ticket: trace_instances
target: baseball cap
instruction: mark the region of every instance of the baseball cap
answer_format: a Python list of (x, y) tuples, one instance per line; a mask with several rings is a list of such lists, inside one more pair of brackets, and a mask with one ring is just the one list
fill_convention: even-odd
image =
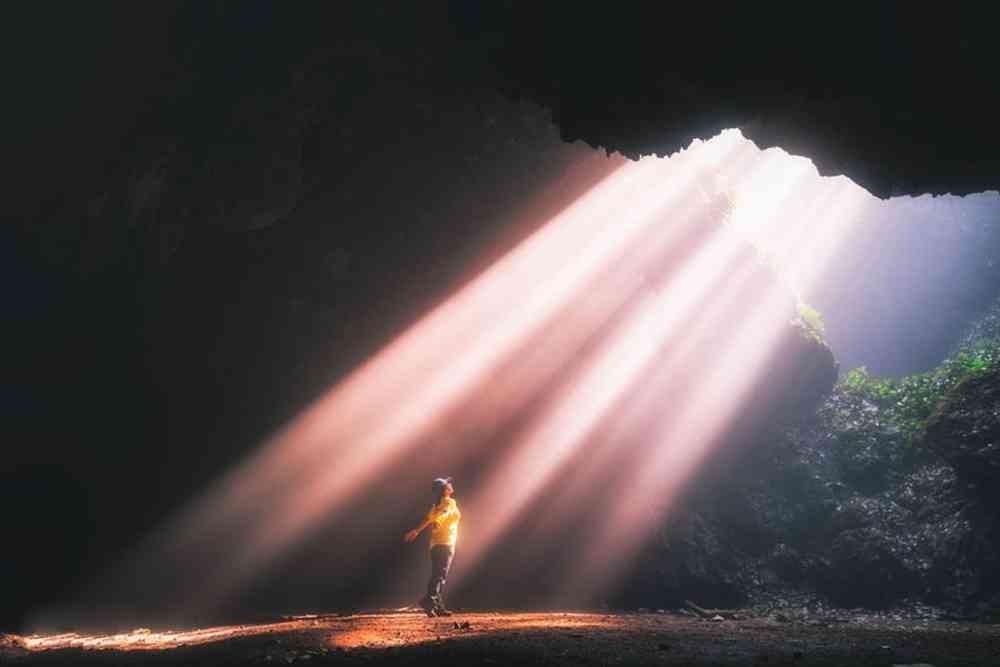
[(441, 477), (433, 480), (432, 487), (434, 489), (442, 488), (452, 482), (452, 477)]

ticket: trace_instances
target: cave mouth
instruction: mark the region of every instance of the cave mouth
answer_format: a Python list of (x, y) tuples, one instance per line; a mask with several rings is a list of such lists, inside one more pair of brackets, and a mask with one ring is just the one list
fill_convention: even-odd
[[(996, 296), (996, 194), (876, 200), (836, 173), (849, 174), (878, 194), (981, 190), (1000, 172), (984, 133), (995, 106), (959, 103), (978, 86), (981, 67), (931, 63), (922, 76), (949, 83), (955, 96), (934, 91), (931, 103), (955, 142), (913, 141), (919, 122), (902, 94), (893, 132), (886, 133), (878, 97), (887, 68), (858, 66), (876, 85), (859, 93), (839, 61), (824, 69), (834, 83), (824, 89), (808, 66), (805, 87), (738, 76), (767, 94), (693, 76), (660, 80), (663, 57), (633, 57), (662, 38), (560, 51), (548, 39), (555, 33), (578, 45), (581, 33), (559, 29), (560, 9), (475, 34), (467, 50), (452, 51), (468, 34), (441, 29), (371, 43), (354, 35), (355, 26), (385, 25), (382, 8), (342, 10), (361, 21), (311, 21), (308, 38), (291, 45), (281, 35), (289, 25), (241, 8), (230, 17), (191, 5), (167, 43), (119, 36), (112, 46), (131, 45), (134, 58), (80, 48), (80, 62), (47, 61), (45, 108), (15, 147), (21, 169), (10, 201), (39, 260), (14, 277), (48, 305), (26, 318), (18, 377), (30, 378), (18, 422), (38, 445), (14, 461), (55, 461), (74, 471), (69, 481), (43, 471), (36, 487), (64, 500), (37, 510), (37, 526), (76, 511), (82, 544), (89, 526), (103, 526), (98, 555), (125, 551), (140, 531), (180, 508), (180, 522), (139, 547), (137, 572), (175, 565), (173, 581), (208, 581), (150, 595), (150, 602), (191, 597), (206, 606), (274, 559), (277, 571), (309, 573), (287, 587), (271, 579), (237, 595), (243, 608), (290, 599), (312, 603), (323, 597), (301, 581), (322, 581), (332, 567), (317, 556), (347, 530), (367, 537), (374, 553), (391, 553), (366, 524), (325, 531), (305, 551), (284, 547), (375, 471), (397, 478), (428, 476), (434, 460), (483, 490), (481, 505), (505, 507), (479, 535), (483, 550), (510, 531), (583, 530), (595, 545), (562, 574), (585, 579), (602, 568), (601, 545), (618, 538), (638, 553), (593, 580), (628, 576), (630, 601), (678, 600), (685, 590), (710, 591), (721, 601), (744, 599), (731, 575), (740, 565), (710, 548), (724, 531), (669, 523), (689, 541), (652, 560), (683, 565), (658, 578), (642, 568), (651, 521), (636, 502), (615, 508), (618, 524), (593, 529), (583, 518), (557, 526), (517, 518), (548, 472), (566, 465), (585, 478), (635, 470), (635, 497), (670, 496), (659, 487), (682, 482), (655, 470), (692, 468), (717, 445), (708, 433), (726, 413), (778, 331), (747, 325), (756, 341), (737, 362), (726, 345), (695, 374), (704, 387), (693, 400), (642, 371), (667, 326), (681, 318), (707, 335), (738, 332), (744, 319), (791, 319), (805, 336), (803, 357), (825, 340), (845, 374), (860, 367), (858, 405), (868, 411), (876, 391), (902, 391), (876, 379), (934, 370)], [(685, 268), (657, 241), (630, 243), (626, 232), (642, 224), (640, 211), (671, 191), (658, 179), (621, 204), (623, 236), (590, 244), (566, 234), (595, 265), (580, 267), (559, 248), (539, 265), (578, 267), (560, 274), (567, 292), (592, 271), (608, 273), (646, 297), (621, 305), (621, 331), (600, 315), (623, 296), (595, 285), (577, 317), (611, 337), (556, 330), (562, 348), (516, 340), (508, 328), (487, 326), (444, 335), (427, 316), (444, 301), (457, 321), (496, 304), (462, 297), (471, 275), (482, 277), (542, 225), (514, 219), (528, 211), (547, 221), (618, 169), (634, 171), (633, 183), (672, 168), (639, 155), (672, 154), (676, 164), (730, 149), (734, 154), (676, 177), (686, 191), (676, 209), (678, 243), (702, 248)], [(614, 448), (586, 457), (567, 444), (610, 428), (566, 415), (616, 413), (631, 371), (693, 413), (715, 396), (719, 409), (690, 440), (701, 445), (658, 457), (633, 445), (630, 465), (600, 465)], [(323, 429), (339, 421), (344, 402), (370, 420), (372, 401), (392, 407), (392, 415), (356, 438), (374, 451), (432, 413), (449, 427), (407, 456), (344, 457), (343, 472), (315, 463)], [(768, 575), (846, 589), (843, 579), (809, 569), (812, 556), (793, 537), (827, 516), (807, 502), (766, 564)], [(512, 362), (484, 406), (468, 406), (454, 387), (473, 382), (496, 351), (467, 352), (482, 330), (535, 362)], [(877, 540), (856, 533), (836, 545), (844, 573), (853, 556), (906, 589), (912, 572)], [(859, 437), (844, 476), (822, 481), (875, 495), (893, 481), (872, 444)], [(524, 260), (520, 291), (506, 299), (538, 315), (569, 298)], [(755, 252), (774, 275), (719, 259), (736, 250), (700, 239), (690, 221), (710, 217)], [(774, 520), (767, 507), (721, 502), (708, 483), (701, 522), (743, 534), (742, 514)], [(404, 488), (375, 482), (366, 491), (386, 501), (375, 524), (403, 528), (396, 510), (423, 493), (416, 482)], [(400, 336), (444, 336), (453, 355), (430, 354), (442, 371), (427, 372), (404, 346), (391, 347)], [(658, 428), (697, 431), (688, 420), (659, 424), (648, 399), (634, 402), (631, 431), (652, 439)], [(852, 510), (842, 524), (874, 530), (856, 493), (845, 499), (812, 488), (808, 497)], [(446, 448), (466, 437), (496, 446), (485, 473)], [(742, 127), (709, 139), (706, 100)], [(516, 587), (516, 567), (473, 595), (495, 600)], [(741, 50), (712, 49), (717, 73), (731, 71), (732, 52), (757, 53), (757, 36)], [(638, 252), (628, 271), (598, 261), (611, 247)], [(524, 375), (566, 390), (517, 399)], [(654, 309), (673, 280), (689, 289), (662, 318)], [(48, 537), (53, 553), (65, 549), (68, 572), (87, 549)], [(399, 555), (373, 558), (388, 571), (408, 572), (420, 565)], [(382, 387), (398, 360), (415, 364), (394, 389)], [(599, 361), (618, 342), (630, 349), (610, 368)], [(222, 534), (224, 550), (198, 536), (206, 525)], [(582, 349), (562, 376), (552, 369), (573, 349)], [(399, 395), (406, 386), (429, 403), (409, 406)], [(525, 405), (523, 421), (497, 417), (513, 405)], [(782, 71), (783, 52), (765, 68), (744, 62), (747, 70)], [(780, 484), (808, 488), (808, 477), (790, 473)], [(530, 446), (549, 437), (553, 444), (533, 462)], [(522, 296), (544, 287), (552, 302), (535, 303)], [(478, 565), (502, 572), (503, 551)], [(574, 175), (525, 203), (560, 173)], [(768, 495), (786, 510), (802, 497)], [(51, 122), (61, 108), (79, 111), (65, 123)], [(101, 28), (64, 37), (98, 41)], [(150, 502), (122, 508), (118, 493)], [(793, 460), (790, 468), (815, 472), (813, 461)], [(177, 52), (188, 60), (164, 66), (163, 54)], [(345, 587), (345, 599), (363, 600), (368, 592)], [(577, 56), (601, 60), (594, 69), (578, 67)], [(598, 158), (579, 138), (612, 151)], [(982, 53), (976, 39), (953, 53)], [(892, 424), (875, 441), (895, 443)], [(575, 499), (581, 490), (568, 483), (559, 493)], [(337, 568), (359, 572), (347, 553)], [(120, 419), (106, 420), (107, 405), (119, 406)], [(539, 604), (553, 592), (538, 583)], [(385, 581), (393, 594), (409, 584)]]
[[(766, 415), (814, 404), (832, 382), (828, 343), (845, 371), (862, 365), (877, 373), (904, 375), (936, 365), (964, 327), (991, 298), (997, 194), (879, 201), (844, 177), (821, 177), (810, 160), (775, 149), (760, 150), (734, 128), (666, 158), (608, 156), (580, 144), (563, 148), (548, 121), (522, 106), (511, 113), (522, 132), (529, 114), (528, 148), (511, 148), (504, 169), (538, 147), (568, 151), (555, 196), (541, 187), (538, 208), (552, 214), (540, 223), (517, 223), (528, 232), (477, 268), (465, 282), (351, 371), (251, 455), (235, 463), (222, 479), (197, 490), (197, 500), (125, 566), (139, 572), (178, 567), (168, 581), (199, 580), (199, 584), (160, 591), (185, 611), (236, 596), (244, 605), (281, 596), (272, 582), (244, 586), (274, 561), (320, 566), (296, 545), (332, 515), (363, 535), (366, 527), (351, 523), (349, 508), (366, 493), (381, 499), (378, 522), (393, 526), (395, 509), (419, 493), (414, 482), (398, 490), (388, 479), (433, 476), (442, 465), (466, 478), (472, 514), (492, 517), (471, 534), (466, 570), (455, 573), (459, 591), (467, 578), (469, 595), (503, 599), (504, 575), (477, 592), (476, 571), (504, 569), (492, 547), (517, 526), (544, 534), (586, 528), (591, 544), (572, 559), (553, 554), (558, 571), (530, 603), (580, 601), (628, 578), (670, 505), (707, 460), (728, 464), (719, 441), (732, 439), (731, 421), (751, 432)], [(284, 258), (269, 265), (265, 248), (297, 252), (324, 206), (354, 206), (358, 200), (336, 191), (332, 201), (306, 200), (267, 224), (221, 230), (206, 249), (185, 245), (165, 266), (186, 299), (199, 274), (214, 275), (233, 242), (244, 243), (232, 264), (261, 259), (265, 278), (288, 272)], [(597, 509), (585, 491), (608, 484), (628, 489), (630, 494), (603, 531), (588, 526)], [(537, 496), (554, 485), (563, 508), (581, 505), (585, 510), (536, 521), (521, 518)], [(766, 374), (787, 378), (800, 400), (756, 394)], [(743, 600), (737, 589), (689, 572), (694, 590), (713, 590), (720, 601)], [(347, 591), (357, 599), (391, 599), (410, 584), (391, 575), (377, 593)], [(431, 234), (383, 257), (391, 261), (429, 252), (440, 239)], [(310, 293), (289, 313), (302, 328), (325, 306)], [(934, 306), (971, 291), (979, 291), (954, 317), (942, 318)], [(678, 415), (658, 422), (652, 402), (659, 393), (676, 401)], [(478, 433), (483, 441), (475, 452), (449, 451), (458, 434)], [(338, 246), (334, 272), (358, 267), (357, 253)], [(250, 302), (234, 309), (227, 326), (238, 332), (254, 308)], [(370, 204), (375, 217), (396, 211), (393, 196)], [(406, 572), (406, 556), (384, 556), (386, 571)], [(693, 443), (688, 447), (660, 450), (640, 444), (662, 440)], [(223, 549), (204, 543), (206, 527), (228, 538)], [(809, 362), (817, 375), (805, 381), (795, 377), (796, 364)], [(440, 277), (417, 263), (415, 286)], [(913, 327), (912, 312), (935, 311), (927, 326)], [(491, 184), (497, 173), (480, 180), (463, 165), (472, 188)], [(932, 347), (918, 348), (913, 335), (936, 332)], [(420, 169), (414, 160), (393, 166), (403, 177)], [(881, 489), (878, 474), (855, 480), (867, 489)], [(693, 355), (704, 372), (690, 373), (682, 355)], [(432, 219), (448, 202), (433, 201), (424, 216)], [(607, 554), (617, 548), (621, 566), (607, 568)], [(384, 188), (385, 160), (371, 164)], [(689, 390), (681, 391), (669, 374), (684, 375)], [(476, 392), (485, 392), (490, 411), (476, 405)], [(307, 269), (294, 289), (318, 278)], [(560, 597), (559, 588), (580, 592), (573, 600)], [(600, 443), (617, 438), (628, 445), (618, 449)], [(342, 462), (335, 468), (320, 462), (329, 455)], [(765, 406), (744, 414), (744, 402)], [(612, 414), (629, 426), (611, 428)], [(794, 321), (797, 339), (784, 327)], [(341, 294), (358, 285), (347, 280)], [(743, 342), (726, 345), (727, 334)]]

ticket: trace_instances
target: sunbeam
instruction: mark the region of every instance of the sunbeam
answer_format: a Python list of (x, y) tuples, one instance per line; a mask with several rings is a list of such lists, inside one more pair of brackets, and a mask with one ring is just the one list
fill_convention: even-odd
[[(461, 501), (469, 519), (462, 533), (460, 576), (471, 577), (543, 493), (551, 493), (540, 526), (566, 525), (587, 516), (594, 488), (612, 484), (621, 491), (577, 552), (576, 563), (564, 573), (568, 589), (596, 591), (619, 575), (612, 563), (625, 563), (729, 426), (761, 379), (794, 315), (794, 300), (778, 279), (764, 292), (753, 292), (759, 265), (748, 243), (774, 259), (797, 295), (817, 280), (852, 223), (861, 198), (849, 182), (826, 182), (804, 196), (801, 185), (814, 173), (809, 162), (755, 151), (735, 130), (666, 159), (647, 157), (632, 163), (616, 158), (607, 176), (344, 379), (238, 467), (217, 482), (116, 568), (113, 578), (142, 578), (154, 572), (174, 583), (157, 604), (188, 614), (214, 608), (323, 525), (335, 525), (353, 512), (363, 497), (431, 442), (443, 443), (455, 431), (503, 432), (506, 441), (463, 442), (412, 468), (445, 464), (467, 469), (483, 460), (492, 461)], [(711, 369), (693, 372), (688, 359), (724, 338)], [(796, 227), (776, 227), (774, 213), (794, 199), (802, 220)], [(384, 588), (404, 590), (401, 571), (382, 578)], [(728, 196), (736, 205), (731, 212), (720, 211), (715, 204)]]

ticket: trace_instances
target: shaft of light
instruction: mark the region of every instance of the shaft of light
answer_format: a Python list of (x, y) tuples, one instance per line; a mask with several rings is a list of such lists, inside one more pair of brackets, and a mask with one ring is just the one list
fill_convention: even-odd
[[(569, 461), (593, 454), (592, 434), (621, 418), (621, 433), (633, 437), (647, 413), (628, 402), (647, 395), (635, 383), (652, 372), (656, 387), (669, 386), (671, 371), (683, 370), (688, 350), (721, 320), (720, 308), (739, 297), (741, 285), (725, 284), (734, 248), (706, 235), (704, 244), (679, 261), (657, 296), (639, 296), (680, 233), (675, 222), (695, 206), (695, 182), (713, 170), (724, 169), (751, 180), (746, 145), (731, 133), (666, 160), (651, 158), (624, 164), (347, 377), (250, 458), (215, 484), (141, 550), (126, 571), (143, 577), (175, 567), (177, 606), (209, 606), (254, 576), (323, 521), (332, 522), (376, 480), (420, 443), (465, 423), (489, 426), (504, 422), (534, 400), (537, 411), (484, 484), (472, 494), (467, 513), (480, 519), (462, 548), (466, 563), (481, 558)], [(641, 447), (601, 446), (599, 461), (613, 463), (629, 480), (626, 502), (617, 507), (583, 559), (580, 571), (600, 580), (599, 555), (609, 559), (633, 549), (654, 521), (643, 509), (653, 499), (669, 501), (702, 460), (763, 371), (785, 320), (783, 299), (759, 294), (760, 306), (732, 327), (740, 344), (721, 353), (717, 364), (684, 392), (685, 399)], [(789, 262), (803, 285), (813, 280), (845, 231), (850, 206), (839, 201), (828, 209), (837, 220), (799, 244), (802, 253)], [(757, 215), (776, 210), (804, 178), (801, 165), (786, 173), (767, 160), (770, 199), (753, 209)], [(560, 513), (571, 514), (573, 494), (582, 493), (582, 481), (560, 502)], [(472, 460), (483, 453), (471, 442), (453, 460)], [(780, 236), (781, 228), (770, 226), (768, 234)]]
[(245, 463), (218, 482), (159, 534), (125, 567), (135, 578), (175, 568), (174, 578), (186, 584), (170, 593), (180, 598), (173, 605), (209, 607), (303, 537), (322, 519), (330, 520), (369, 483), (410, 448), (433, 432), (447, 413), (466, 398), (466, 394), (542, 328), (650, 224), (648, 192), (681, 187), (664, 181), (664, 161), (648, 159), (621, 167), (344, 380)]
[[(721, 353), (715, 365), (699, 373), (697, 382), (685, 393), (682, 404), (673, 406), (644, 449), (627, 463), (619, 462), (625, 474), (614, 486), (621, 491), (608, 515), (588, 542), (576, 568), (567, 577), (567, 587), (580, 591), (595, 591), (612, 582), (618, 573), (608, 564), (626, 562), (653, 529), (660, 525), (673, 500), (706, 457), (731, 420), (749, 399), (749, 393), (761, 380), (770, 363), (780, 351), (776, 345), (786, 331), (785, 299), (778, 289), (773, 289), (750, 307), (734, 329), (733, 346)], [(806, 288), (821, 276), (825, 261), (833, 256), (852, 224), (861, 199), (851, 195), (844, 184), (834, 184), (828, 193), (826, 214), (814, 222), (825, 229), (803, 245), (803, 256), (814, 259), (810, 267), (800, 267), (802, 285)]]

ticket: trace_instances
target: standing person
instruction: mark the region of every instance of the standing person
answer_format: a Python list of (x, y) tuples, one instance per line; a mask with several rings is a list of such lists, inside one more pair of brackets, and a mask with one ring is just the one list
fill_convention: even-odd
[(454, 555), (461, 515), (456, 502), (452, 496), (454, 492), (450, 477), (434, 479), (432, 485), (435, 501), (422, 523), (417, 527), (404, 535), (404, 542), (413, 542), (426, 527), (433, 525), (430, 542), (431, 574), (428, 582), (426, 595), (420, 600), (420, 604), (428, 616), (450, 616), (452, 612), (446, 609), (443, 603), (442, 592)]

